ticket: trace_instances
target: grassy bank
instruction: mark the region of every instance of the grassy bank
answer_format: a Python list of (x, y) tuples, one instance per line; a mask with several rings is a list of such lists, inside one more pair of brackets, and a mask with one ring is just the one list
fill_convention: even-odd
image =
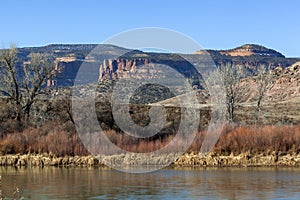
[(205, 154), (191, 152), (180, 155), (174, 153), (166, 154), (153, 154), (150, 158), (141, 154), (124, 154), (100, 156), (68, 156), (58, 157), (51, 155), (44, 154), (42, 155), (31, 154), (21, 155), (20, 154), (14, 155), (6, 155), (0, 156), (0, 166), (29, 167), (42, 167), (46, 166), (67, 167), (117, 167), (118, 169), (134, 167), (168, 166), (177, 167), (249, 167), (266, 166), (281, 167), (285, 166), (294, 167), (300, 167), (300, 153), (292, 153), (292, 154), (274, 151), (266, 153), (261, 153), (253, 154), (248, 151), (240, 154), (221, 155), (214, 152), (204, 155)]

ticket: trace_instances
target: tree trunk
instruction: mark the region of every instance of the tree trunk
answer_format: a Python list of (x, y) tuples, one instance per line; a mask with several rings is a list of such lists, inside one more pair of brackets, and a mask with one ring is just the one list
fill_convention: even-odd
[(261, 108), (261, 104), (262, 96), (259, 96), (257, 103), (256, 112), (256, 123), (259, 123), (260, 115)]

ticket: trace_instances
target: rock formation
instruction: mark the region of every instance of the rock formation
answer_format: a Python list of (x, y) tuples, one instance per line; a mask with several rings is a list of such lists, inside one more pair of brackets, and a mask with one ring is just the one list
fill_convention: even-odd
[(132, 59), (123, 59), (119, 58), (115, 60), (109, 59), (105, 59), (99, 68), (99, 81), (103, 81), (108, 79), (125, 78), (129, 77), (132, 72), (133, 74), (136, 70), (136, 67), (150, 63), (150, 60), (146, 58)]

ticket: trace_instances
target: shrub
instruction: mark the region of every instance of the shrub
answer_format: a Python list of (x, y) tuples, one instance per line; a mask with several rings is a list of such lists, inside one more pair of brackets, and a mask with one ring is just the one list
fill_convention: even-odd
[[(285, 153), (296, 153), (300, 152), (300, 125), (286, 125), (278, 126), (274, 125), (258, 126), (241, 126), (227, 125), (222, 129), (222, 133), (214, 149), (215, 152), (223, 154), (238, 153), (249, 151), (255, 153), (269, 153), (273, 151)], [(81, 141), (79, 136), (75, 133), (71, 134), (65, 131), (61, 128), (52, 126), (48, 133), (43, 132), (41, 128), (28, 128), (21, 132), (12, 133), (5, 136), (0, 140), (0, 150), (2, 154), (14, 154), (18, 153), (22, 154), (31, 153), (51, 153), (57, 156), (72, 155), (88, 155), (89, 153), (85, 148)], [(132, 152), (150, 152), (158, 150), (166, 146), (170, 141), (174, 139), (175, 134), (164, 137), (150, 138), (136, 138), (124, 133), (121, 133), (111, 130), (105, 132), (106, 136), (116, 145), (125, 150)], [(199, 152), (202, 144), (206, 135), (206, 131), (201, 131), (196, 133), (193, 143), (189, 147), (188, 151)], [(109, 146), (95, 146), (97, 152), (109, 152)], [(182, 138), (177, 141), (180, 145), (185, 143), (186, 138)], [(99, 138), (98, 134), (94, 134), (93, 140)], [(180, 151), (180, 149), (174, 149), (173, 152)]]

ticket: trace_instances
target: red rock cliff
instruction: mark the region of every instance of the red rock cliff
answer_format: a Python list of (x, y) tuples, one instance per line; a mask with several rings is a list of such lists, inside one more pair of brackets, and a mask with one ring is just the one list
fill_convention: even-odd
[(108, 61), (106, 58), (100, 66), (99, 71), (99, 81), (104, 81), (104, 80), (120, 78), (125, 78), (129, 76), (130, 74), (135, 72), (137, 66), (148, 64), (150, 63), (150, 60), (145, 58), (131, 59), (123, 59), (119, 58), (115, 60), (108, 59)]

